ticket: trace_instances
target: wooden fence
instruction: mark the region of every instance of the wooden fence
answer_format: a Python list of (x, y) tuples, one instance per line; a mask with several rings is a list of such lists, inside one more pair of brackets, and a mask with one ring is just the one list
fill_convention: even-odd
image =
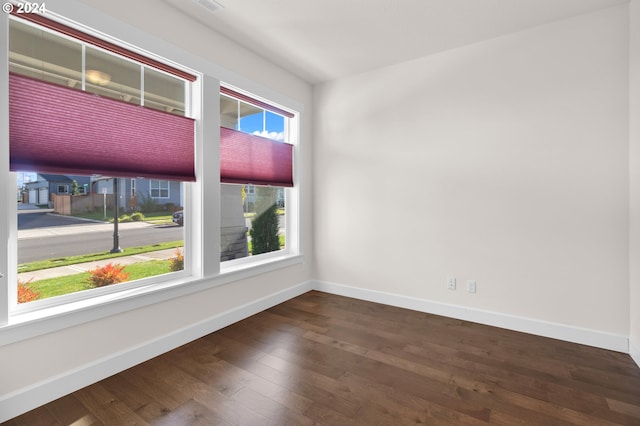
[(108, 209), (109, 208), (113, 208), (114, 200), (113, 194), (105, 194), (107, 195), (92, 193), (85, 195), (68, 195), (52, 194), (53, 210), (57, 213), (64, 215), (70, 215), (94, 212), (95, 211), (103, 211), (105, 202)]

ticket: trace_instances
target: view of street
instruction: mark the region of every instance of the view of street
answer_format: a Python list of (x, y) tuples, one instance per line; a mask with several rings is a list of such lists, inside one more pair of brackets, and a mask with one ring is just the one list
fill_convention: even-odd
[[(18, 264), (60, 257), (108, 251), (113, 247), (113, 224), (89, 221), (43, 212), (30, 213), (23, 212), (18, 215)], [(175, 225), (153, 225), (143, 222), (119, 223), (119, 241), (122, 248), (154, 244), (162, 242), (181, 240), (183, 236), (183, 228)], [(91, 237), (86, 236), (90, 231)]]

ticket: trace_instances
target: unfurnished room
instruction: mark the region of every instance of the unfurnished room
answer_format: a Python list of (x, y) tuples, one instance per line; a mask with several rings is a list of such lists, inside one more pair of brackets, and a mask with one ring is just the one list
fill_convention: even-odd
[(7, 0), (0, 15), (0, 210), (0, 420), (5, 425), (516, 425), (640, 425), (640, 0), (135, 0), (51, 0), (35, 2)]

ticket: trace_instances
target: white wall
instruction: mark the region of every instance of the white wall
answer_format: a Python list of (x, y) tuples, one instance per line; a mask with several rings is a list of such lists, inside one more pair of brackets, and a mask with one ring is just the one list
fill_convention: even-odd
[(630, 223), (631, 227), (630, 234), (631, 239), (630, 246), (630, 352), (639, 366), (640, 364), (640, 0), (632, 0), (630, 4), (631, 34), (630, 57), (630, 162), (630, 192), (631, 212)]
[[(314, 180), (314, 238), (318, 280), (362, 289), (525, 318), (620, 336), (625, 343), (629, 332), (628, 69), (628, 18), (626, 5), (562, 21), (518, 33), (321, 85), (315, 89)], [(468, 294), (463, 288), (467, 279), (477, 279), (477, 294)], [(446, 276), (458, 277), (458, 291), (446, 290)]]
[[(7, 345), (0, 345), (0, 421), (73, 390), (75, 386), (87, 385), (87, 381), (99, 379), (101, 374), (112, 374), (119, 368), (125, 368), (130, 361), (158, 350), (162, 351), (190, 336), (194, 338), (212, 328), (223, 326), (226, 321), (234, 320), (281, 298), (286, 299), (305, 289), (303, 283), (310, 279), (309, 266), (306, 262), (189, 295)], [(178, 53), (175, 60), (185, 51), (197, 56), (195, 62), (197, 71), (204, 71), (196, 66), (200, 63), (209, 74), (281, 102), (294, 102), (310, 114), (312, 91), (310, 85), (180, 14), (162, 2), (148, 0), (132, 2), (120, 0), (108, 2), (85, 1), (103, 7), (117, 19), (132, 25), (127, 25), (80, 3), (54, 0), (46, 8), (110, 34), (121, 34), (125, 41), (142, 40), (145, 48)], [(302, 155), (302, 209), (305, 216), (302, 229), (303, 253), (310, 251), (310, 197), (305, 197), (305, 184), (311, 177), (310, 156)], [(310, 139), (310, 124), (302, 122), (302, 144), (308, 144)], [(156, 38), (164, 39), (176, 44), (174, 48)]]

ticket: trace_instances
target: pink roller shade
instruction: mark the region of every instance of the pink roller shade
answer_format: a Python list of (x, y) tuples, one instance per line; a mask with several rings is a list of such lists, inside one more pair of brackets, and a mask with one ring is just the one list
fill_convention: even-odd
[(194, 120), (146, 108), (11, 73), (9, 85), (10, 135), (10, 170), (15, 171), (34, 171), (65, 174), (99, 174), (108, 176), (137, 177), (186, 181), (195, 181), (194, 162)]
[(226, 128), (221, 128), (220, 153), (221, 182), (226, 183), (265, 185), (288, 187), (293, 187), (292, 164), (293, 145), (272, 140)]

